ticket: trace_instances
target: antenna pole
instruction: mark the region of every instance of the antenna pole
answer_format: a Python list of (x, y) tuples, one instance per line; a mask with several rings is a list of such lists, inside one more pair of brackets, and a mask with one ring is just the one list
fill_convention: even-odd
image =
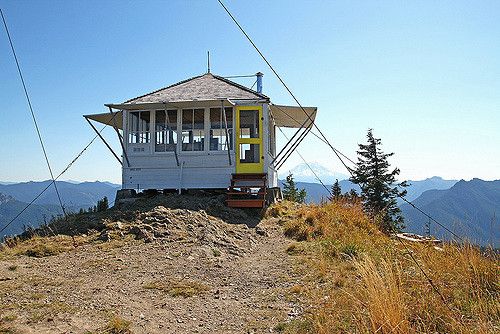
[(210, 54), (208, 50), (207, 53), (207, 73), (210, 73)]

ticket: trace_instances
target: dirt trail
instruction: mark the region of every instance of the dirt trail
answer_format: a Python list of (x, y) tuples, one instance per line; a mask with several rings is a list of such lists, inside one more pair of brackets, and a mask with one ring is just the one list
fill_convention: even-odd
[[(298, 281), (293, 272), (292, 262), (285, 250), (289, 241), (283, 237), (278, 225), (264, 219), (256, 229), (240, 225), (220, 223), (226, 235), (234, 239), (239, 251), (235, 252), (233, 248), (218, 247), (187, 235), (183, 238), (168, 232), (169, 238), (157, 238), (153, 241), (135, 240), (127, 234), (119, 240), (88, 243), (74, 250), (53, 256), (38, 258), (19, 256), (0, 261), (0, 316), (14, 318), (10, 324), (20, 333), (100, 333), (114, 314), (131, 322), (132, 333), (271, 333), (276, 325), (296, 315), (298, 306), (289, 293), (289, 288)], [(175, 296), (168, 287), (179, 283), (204, 287), (190, 297)], [(205, 231), (206, 227), (200, 226), (198, 230)]]

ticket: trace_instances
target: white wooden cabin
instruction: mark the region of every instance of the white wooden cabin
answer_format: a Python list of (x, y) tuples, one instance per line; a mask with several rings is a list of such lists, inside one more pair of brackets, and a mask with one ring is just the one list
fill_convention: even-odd
[(257, 73), (257, 92), (220, 76), (206, 73), (117, 104), (105, 104), (111, 112), (83, 116), (88, 120), (92, 120), (115, 127), (123, 150), (121, 159), (122, 167), (122, 189), (142, 190), (147, 189), (169, 190), (196, 189), (227, 189), (246, 192), (245, 186), (237, 187), (238, 178), (249, 180), (262, 178), (264, 190), (278, 187), (276, 164), (276, 127), (299, 128), (305, 124), (311, 125), (316, 115), (316, 107), (304, 108), (274, 105), (268, 97), (262, 93), (262, 73)]

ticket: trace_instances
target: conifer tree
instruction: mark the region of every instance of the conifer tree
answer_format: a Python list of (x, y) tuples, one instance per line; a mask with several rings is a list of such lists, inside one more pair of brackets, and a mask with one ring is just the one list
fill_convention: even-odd
[(388, 233), (399, 231), (404, 227), (404, 219), (398, 206), (396, 200), (398, 196), (404, 196), (406, 192), (403, 187), (407, 187), (406, 181), (396, 185), (396, 177), (400, 172), (399, 168), (394, 168), (391, 172), (388, 160), (394, 153), (384, 153), (381, 149), (381, 139), (374, 137), (372, 129), (369, 129), (367, 134), (368, 144), (359, 144), (357, 169), (353, 172), (353, 176), (349, 179), (360, 186), (364, 206), (367, 213), (379, 223), (382, 231)]
[(332, 197), (331, 200), (337, 200), (341, 198), (342, 196), (342, 192), (341, 187), (339, 183), (338, 179), (336, 179), (335, 183), (332, 185), (331, 190)]
[(350, 200), (355, 200), (359, 199), (358, 193), (357, 193), (355, 189), (352, 189), (345, 195), (348, 196)]
[(95, 210), (97, 212), (101, 212), (107, 210), (109, 208), (109, 204), (108, 199), (106, 196), (97, 202), (97, 206)]
[(306, 193), (305, 189), (300, 189), (300, 190), (297, 188), (292, 174), (290, 173), (287, 177), (283, 187), (283, 196), (285, 200), (293, 201), (296, 202), (300, 203), (304, 203), (306, 197)]

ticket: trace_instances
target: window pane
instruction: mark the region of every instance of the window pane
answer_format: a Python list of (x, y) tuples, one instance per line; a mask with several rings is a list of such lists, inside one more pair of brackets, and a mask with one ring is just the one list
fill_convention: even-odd
[(155, 152), (170, 152), (176, 150), (177, 136), (177, 110), (169, 110), (166, 112), (163, 110), (156, 110), (155, 129)]
[(182, 109), (182, 151), (204, 151), (204, 109)]
[(240, 144), (240, 162), (243, 163), (259, 163), (260, 161), (260, 145), (258, 144)]
[[(233, 149), (233, 139), (232, 132), (233, 134), (232, 108), (225, 108), (223, 113), (220, 108), (210, 108), (210, 150), (213, 151)], [(228, 135), (227, 137), (226, 132)]]
[(129, 112), (128, 129), (129, 127), (129, 143), (150, 143), (150, 111), (136, 111), (134, 112)]
[(259, 138), (259, 110), (240, 110), (240, 138)]

